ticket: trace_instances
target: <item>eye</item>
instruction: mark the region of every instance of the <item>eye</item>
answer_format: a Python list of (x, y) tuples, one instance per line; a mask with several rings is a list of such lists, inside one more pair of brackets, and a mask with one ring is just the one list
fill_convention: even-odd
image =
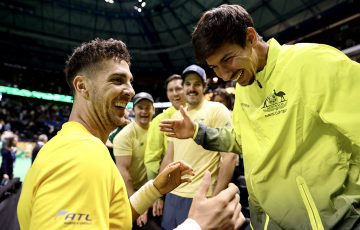
[(224, 62), (230, 62), (232, 60), (233, 56), (231, 56), (226, 58), (225, 57)]
[(119, 84), (123, 84), (123, 80), (121, 79), (115, 79), (113, 80), (114, 84), (121, 85)]

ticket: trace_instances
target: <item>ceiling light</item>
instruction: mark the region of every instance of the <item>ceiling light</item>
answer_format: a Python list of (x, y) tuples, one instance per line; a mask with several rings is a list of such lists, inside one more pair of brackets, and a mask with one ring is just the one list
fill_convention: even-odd
[(142, 2), (141, 5), (141, 7), (145, 7), (146, 6), (146, 2)]

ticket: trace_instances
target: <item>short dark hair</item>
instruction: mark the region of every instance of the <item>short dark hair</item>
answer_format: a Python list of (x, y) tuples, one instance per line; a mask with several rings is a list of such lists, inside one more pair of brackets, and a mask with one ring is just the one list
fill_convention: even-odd
[(239, 5), (233, 5), (223, 4), (216, 8), (206, 11), (199, 20), (192, 34), (192, 42), (194, 49), (196, 60), (201, 64), (206, 64), (206, 59), (225, 43), (239, 44), (240, 46), (244, 47), (246, 43), (246, 33), (248, 27), (255, 27), (252, 18), (246, 10)]
[(166, 89), (169, 83), (170, 82), (174, 80), (182, 80), (181, 76), (177, 74), (173, 74), (169, 76), (165, 81), (165, 87)]
[(89, 42), (84, 43), (77, 47), (72, 54), (68, 59), (65, 64), (65, 69), (64, 69), (66, 80), (71, 89), (74, 94), (75, 91), (72, 82), (75, 77), (79, 72), (84, 71), (92, 65), (99, 63), (102, 61), (112, 59), (119, 61), (124, 60), (130, 65), (130, 55), (125, 43), (120, 40), (110, 39), (105, 40), (97, 38)]

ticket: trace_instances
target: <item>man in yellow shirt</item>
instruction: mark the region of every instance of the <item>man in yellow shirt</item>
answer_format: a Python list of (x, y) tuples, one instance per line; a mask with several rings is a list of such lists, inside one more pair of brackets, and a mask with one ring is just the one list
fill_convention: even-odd
[[(147, 141), (144, 159), (148, 180), (153, 179), (158, 175), (160, 167), (161, 162), (167, 150), (167, 144), (168, 140), (165, 134), (159, 130), (159, 125), (161, 120), (168, 119), (179, 109), (181, 105), (184, 106), (186, 102), (185, 96), (182, 84), (182, 80), (181, 76), (177, 74), (173, 74), (167, 78), (165, 82), (167, 98), (171, 102), (172, 106), (168, 108), (161, 113), (156, 116), (152, 121), (149, 128), (148, 133)], [(152, 211), (154, 216), (161, 216), (163, 211), (163, 199), (159, 199), (154, 203)]]
[[(128, 199), (124, 182), (105, 145), (109, 133), (117, 127), (123, 124), (125, 107), (134, 94), (131, 82), (133, 78), (129, 68), (130, 62), (130, 56), (125, 44), (121, 41), (112, 39), (105, 40), (95, 39), (76, 48), (66, 63), (65, 72), (67, 81), (74, 95), (74, 100), (69, 122), (65, 123), (57, 135), (44, 145), (38, 154), (36, 160), (26, 175), (17, 209), (20, 228), (24, 230), (33, 229), (72, 229), (76, 228), (97, 229), (131, 229), (132, 221), (152, 205), (155, 200), (184, 182), (190, 181), (186, 176), (192, 174), (192, 169), (183, 162), (176, 162), (170, 166), (154, 180), (149, 181)], [(181, 229), (195, 228), (228, 227), (235, 228), (242, 224), (243, 219), (240, 214), (240, 207), (235, 204), (240, 199), (236, 194), (238, 190), (234, 185), (230, 185), (228, 189), (213, 199), (206, 199), (204, 195), (207, 190), (210, 179), (209, 175), (205, 175), (202, 189), (193, 205), (188, 219), (181, 225)], [(216, 223), (209, 221), (210, 213), (213, 217), (218, 216)], [(209, 208), (217, 206), (217, 211), (206, 212)], [(221, 204), (217, 201), (224, 199), (230, 203)], [(223, 209), (229, 210), (226, 215), (222, 214)]]
[[(140, 92), (133, 97), (133, 108), (135, 116), (135, 119), (123, 128), (115, 137), (113, 141), (113, 150), (116, 160), (116, 164), (124, 180), (129, 197), (148, 181), (147, 178), (144, 162), (144, 157), (145, 149), (148, 133), (148, 129), (154, 113), (153, 98), (151, 95), (145, 92)], [(146, 210), (137, 220), (137, 225), (141, 227), (147, 224), (148, 218), (148, 213)]]
[[(206, 150), (190, 139), (185, 140), (175, 139), (169, 140), (169, 147), (162, 163), (162, 168), (171, 162), (181, 159), (191, 164), (193, 168), (197, 173), (193, 178), (191, 183), (184, 184), (175, 189), (170, 193), (166, 195), (162, 223), (162, 227), (167, 230), (172, 229), (184, 221), (188, 214), (193, 198), (201, 183), (201, 179), (206, 171), (210, 171), (212, 175), (212, 179), (211, 186), (207, 194), (210, 198), (226, 188), (231, 179), (236, 163), (236, 155), (232, 153), (213, 152)], [(231, 127), (231, 116), (230, 112), (223, 104), (206, 100), (204, 94), (206, 87), (206, 73), (202, 67), (195, 65), (190, 65), (182, 72), (183, 84), (187, 105), (186, 109), (192, 120), (199, 121), (213, 128), (226, 127)], [(172, 118), (182, 118), (179, 111), (172, 116)]]

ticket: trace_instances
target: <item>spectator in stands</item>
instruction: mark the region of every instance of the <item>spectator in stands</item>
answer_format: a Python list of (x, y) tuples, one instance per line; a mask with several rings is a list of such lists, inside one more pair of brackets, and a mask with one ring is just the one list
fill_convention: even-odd
[(14, 165), (16, 158), (16, 146), (18, 139), (17, 135), (10, 131), (5, 131), (1, 137), (3, 144), (1, 149), (1, 153), (2, 159), (0, 170), (0, 177), (2, 181), (2, 184), (13, 178), (13, 173)]
[(232, 95), (229, 93), (223, 88), (218, 88), (213, 91), (213, 94), (211, 98), (211, 101), (219, 102), (223, 104), (231, 111), (232, 111), (233, 107), (233, 102)]
[[(192, 182), (181, 185), (165, 196), (164, 211), (161, 226), (167, 230), (173, 229), (187, 218), (188, 214), (193, 198), (200, 186), (202, 177), (206, 171), (210, 171), (212, 175), (211, 187), (206, 196), (215, 196), (227, 187), (232, 177), (236, 162), (236, 155), (232, 153), (215, 152), (211, 152), (203, 148), (190, 139), (185, 140), (175, 139), (170, 139), (167, 151), (162, 163), (161, 168), (174, 161), (181, 159), (191, 164), (197, 173), (193, 178)], [(195, 65), (190, 65), (182, 72), (183, 87), (187, 104), (185, 109), (190, 115), (192, 120), (200, 121), (208, 126), (216, 128), (223, 127), (231, 127), (231, 115), (229, 111), (223, 104), (206, 100), (204, 94), (206, 87), (206, 77), (205, 70), (199, 66)], [(178, 111), (173, 114), (172, 118), (180, 118), (182, 114)]]
[(32, 156), (32, 163), (33, 163), (38, 153), (43, 146), (48, 140), (48, 138), (46, 134), (41, 134), (40, 136), (39, 134), (38, 140), (34, 148), (33, 147)]
[(200, 62), (205, 63), (221, 78), (226, 81), (233, 80), (237, 82), (233, 116), (233, 129), (214, 129), (193, 123), (183, 109), (184, 120), (162, 122), (162, 130), (167, 131), (171, 137), (193, 138), (206, 149), (239, 153), (243, 152), (246, 179), (249, 191), (249, 200), (251, 211), (251, 224), (254, 229), (360, 229), (360, 102), (359, 98), (360, 82), (360, 64), (353, 61), (340, 51), (330, 46), (319, 44), (303, 44), (281, 45), (273, 38), (266, 43), (256, 31), (251, 17), (245, 9), (238, 5), (222, 5), (204, 13), (195, 28), (192, 39), (196, 57)]
[[(53, 229), (76, 228), (80, 226), (93, 229), (131, 229), (132, 221), (152, 205), (155, 200), (184, 182), (191, 181), (188, 177), (193, 174), (191, 167), (181, 161), (175, 162), (168, 167), (153, 180), (149, 181), (128, 199), (124, 182), (111, 158), (105, 145), (109, 133), (124, 122), (124, 110), (134, 93), (131, 83), (133, 79), (130, 69), (130, 56), (125, 44), (121, 41), (112, 39), (105, 40), (95, 39), (76, 48), (74, 52), (66, 62), (65, 72), (66, 78), (74, 94), (74, 100), (72, 109), (69, 119), (55, 137), (51, 138), (43, 147), (40, 154), (26, 175), (17, 209), (18, 217), (21, 229)], [(232, 183), (227, 189), (216, 197), (211, 199), (206, 199), (204, 195), (208, 189), (210, 175), (206, 173), (203, 184), (193, 203), (189, 218), (179, 229), (201, 228), (206, 229), (230, 229), (238, 228), (242, 223), (239, 201), (238, 190)]]
[[(159, 124), (161, 120), (170, 118), (181, 106), (185, 106), (186, 101), (184, 92), (182, 84), (182, 80), (181, 76), (177, 74), (173, 74), (167, 78), (165, 82), (167, 98), (171, 102), (172, 106), (168, 108), (154, 118), (150, 124), (147, 140), (144, 162), (146, 168), (147, 176), (148, 180), (153, 179), (158, 175), (161, 163), (162, 160), (167, 150), (167, 139), (165, 134), (159, 130)], [(161, 216), (163, 211), (163, 202), (162, 197), (154, 203), (152, 211), (154, 216)]]
[[(113, 148), (117, 166), (124, 180), (129, 198), (142, 186), (149, 180), (147, 180), (146, 169), (144, 163), (144, 156), (148, 131), (154, 113), (153, 98), (149, 93), (141, 92), (134, 96), (133, 101), (133, 108), (135, 116), (135, 120), (126, 125), (115, 137), (113, 143)], [(147, 224), (148, 220), (148, 210), (137, 219), (137, 224), (140, 228)], [(134, 225), (133, 229), (138, 229)], [(152, 220), (152, 215), (149, 216)]]

